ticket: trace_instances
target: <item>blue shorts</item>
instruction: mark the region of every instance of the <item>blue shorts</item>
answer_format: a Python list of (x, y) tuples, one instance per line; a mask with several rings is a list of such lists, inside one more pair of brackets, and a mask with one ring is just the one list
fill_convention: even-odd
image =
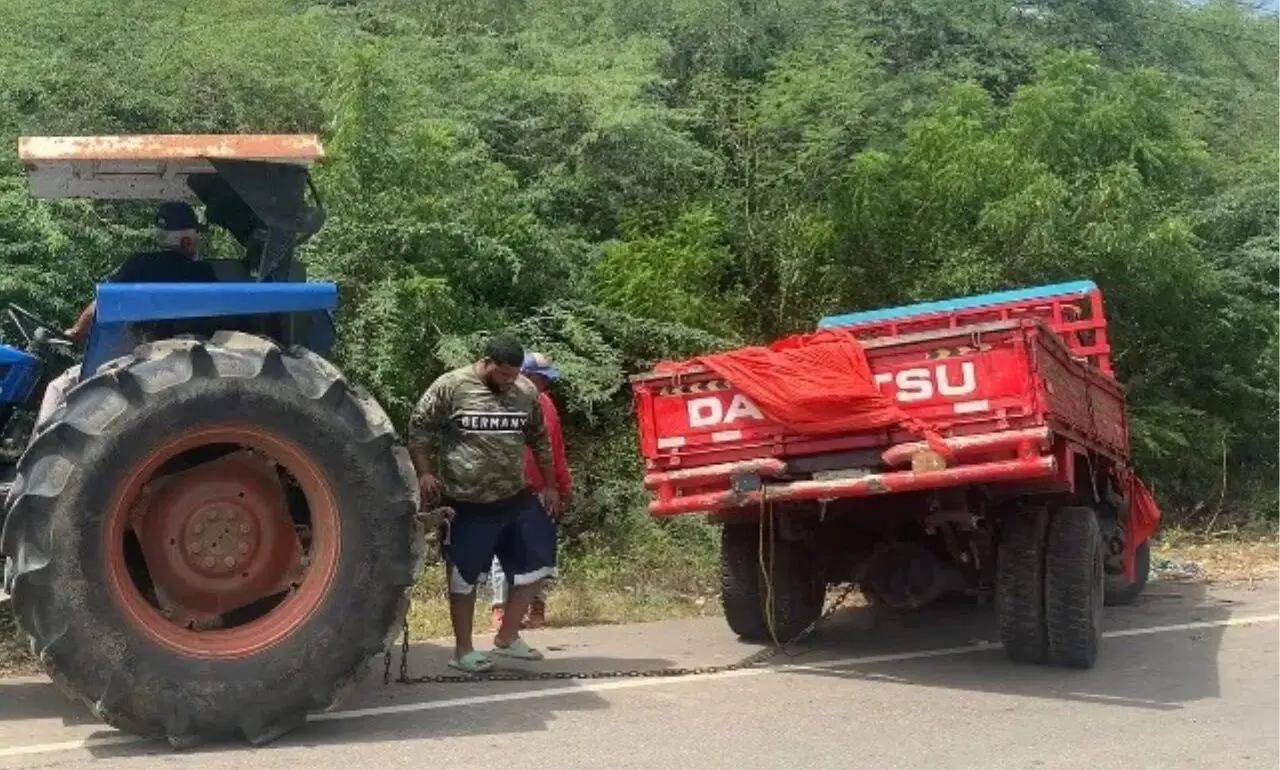
[(556, 545), (555, 523), (533, 492), (526, 490), (508, 498), (488, 503), (479, 503), (445, 499), (442, 504), (452, 508), (456, 514), (442, 533), (443, 553), (449, 568), (449, 589), (452, 594), (471, 594), (478, 582), (487, 581), (493, 560), (497, 558), (510, 585), (523, 586), (555, 575)]

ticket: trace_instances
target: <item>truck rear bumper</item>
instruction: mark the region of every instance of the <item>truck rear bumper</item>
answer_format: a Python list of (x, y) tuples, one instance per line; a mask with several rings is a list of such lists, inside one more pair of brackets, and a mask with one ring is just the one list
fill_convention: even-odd
[[(649, 510), (654, 517), (732, 509), (756, 505), (765, 497), (770, 501), (826, 500), (926, 490), (973, 484), (1040, 480), (1052, 477), (1058, 472), (1055, 457), (1041, 454), (1049, 447), (1052, 437), (1047, 427), (947, 439), (948, 444), (962, 464), (954, 467), (923, 471), (901, 470), (836, 478), (763, 483), (765, 479), (777, 479), (787, 476), (787, 467), (784, 461), (774, 458), (699, 467), (645, 475), (645, 487), (658, 492), (658, 499), (650, 503)], [(924, 443), (899, 445), (883, 452), (884, 464), (894, 467), (909, 463), (912, 455), (928, 448)], [(704, 487), (719, 484), (734, 486), (733, 480), (746, 478), (762, 480), (756, 489), (731, 489), (680, 496), (673, 494), (679, 487)], [(1016, 458), (981, 461), (978, 456), (998, 453), (1006, 455), (1016, 451)], [(978, 461), (963, 464), (965, 458)]]
[(655, 500), (650, 504), (649, 511), (654, 517), (742, 508), (760, 504), (762, 496), (773, 502), (835, 499), (928, 490), (972, 484), (1039, 480), (1053, 477), (1058, 467), (1053, 456), (1038, 456), (921, 472), (900, 471), (832, 480), (808, 480), (779, 484), (762, 485), (759, 489), (747, 491), (730, 490)]

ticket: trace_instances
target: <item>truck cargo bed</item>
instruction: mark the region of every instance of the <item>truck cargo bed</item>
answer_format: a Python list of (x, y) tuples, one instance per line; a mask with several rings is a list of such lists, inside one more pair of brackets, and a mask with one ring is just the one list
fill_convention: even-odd
[(1052, 483), (1065, 472), (1061, 458), (1069, 443), (1128, 464), (1128, 442), (1123, 390), (1111, 376), (1070, 348), (1041, 318), (1023, 317), (872, 338), (862, 341), (879, 390), (892, 397), (910, 416), (936, 429), (955, 455), (948, 467), (912, 465), (927, 446), (911, 433), (890, 429), (842, 434), (805, 435), (792, 432), (767, 418), (746, 395), (706, 368), (685, 369), (676, 374), (650, 373), (632, 378), (641, 450), (646, 462), (645, 486), (657, 494), (649, 509), (655, 516), (723, 510), (759, 504), (763, 495), (774, 501), (832, 499), (975, 484), (1022, 482)]

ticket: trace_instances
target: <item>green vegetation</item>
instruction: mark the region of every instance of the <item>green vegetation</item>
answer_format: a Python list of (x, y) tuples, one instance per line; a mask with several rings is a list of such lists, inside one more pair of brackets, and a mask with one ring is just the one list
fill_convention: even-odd
[(1277, 508), (1277, 22), (1222, 0), (1191, 7), (1169, 0), (1047, 0), (1037, 3), (923, 0), (731, 0), (226, 0), (216, 3), (3, 0), (0, 65), (0, 296), (69, 323), (100, 277), (144, 238), (149, 206), (28, 199), (13, 148), (18, 134), (319, 131), (331, 156), (319, 173), (330, 222), (305, 252), (311, 275), (337, 279), (342, 297), (340, 363), (403, 421), (415, 397), (444, 368), (470, 358), (478, 334), (507, 327), (559, 359), (568, 376), (560, 389), (579, 492), (564, 525), (572, 567), (625, 589), (657, 575), (703, 577), (714, 534), (695, 521), (655, 524), (645, 516), (625, 375), (659, 360), (808, 329), (825, 313), (1084, 277), (1099, 281), (1107, 298), (1120, 377), (1129, 384), (1138, 461), (1171, 520), (1274, 528)]

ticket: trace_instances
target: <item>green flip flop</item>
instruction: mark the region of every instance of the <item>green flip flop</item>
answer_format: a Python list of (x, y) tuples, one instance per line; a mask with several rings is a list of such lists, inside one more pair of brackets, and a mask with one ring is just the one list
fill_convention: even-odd
[(482, 652), (478, 650), (473, 650), (459, 659), (450, 660), (448, 665), (453, 668), (468, 673), (483, 673), (492, 670), (493, 664), (491, 660)]
[(516, 659), (536, 661), (545, 659), (543, 654), (538, 650), (529, 646), (522, 638), (517, 637), (514, 641), (505, 646), (498, 646), (496, 643), (491, 654)]

